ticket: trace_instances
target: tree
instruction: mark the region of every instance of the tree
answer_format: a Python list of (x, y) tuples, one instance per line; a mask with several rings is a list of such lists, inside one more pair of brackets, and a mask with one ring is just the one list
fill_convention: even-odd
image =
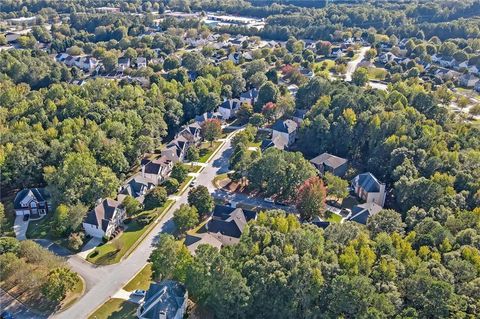
[(4, 226), (6, 222), (5, 217), (5, 212), (3, 203), (0, 203), (0, 234), (2, 234), (4, 229)]
[(277, 100), (279, 96), (279, 90), (277, 86), (273, 83), (269, 81), (267, 81), (260, 87), (256, 104), (256, 109), (261, 109), (266, 103), (271, 102), (275, 103)]
[(192, 52), (186, 52), (182, 57), (182, 66), (188, 69), (189, 70), (197, 72), (198, 71), (203, 67), (205, 66), (207, 61), (205, 59), (203, 55), (199, 52), (194, 51)]
[(42, 292), (44, 296), (48, 299), (52, 301), (60, 301), (64, 299), (68, 291), (72, 290), (79, 279), (77, 274), (73, 272), (66, 268), (55, 268), (48, 274), (46, 282), (42, 286)]
[(199, 220), (199, 215), (197, 209), (193, 207), (186, 204), (183, 204), (174, 212), (173, 217), (175, 224), (181, 233), (183, 233), (188, 230), (194, 227), (198, 224)]
[(365, 54), (365, 58), (369, 60), (372, 60), (377, 55), (377, 51), (373, 48), (372, 48), (368, 50), (367, 50)]
[(318, 41), (315, 45), (316, 50), (317, 54), (326, 56), (330, 55), (332, 46), (331, 42), (327, 41)]
[(400, 214), (394, 210), (388, 209), (384, 209), (374, 215), (369, 217), (367, 221), (367, 227), (371, 233), (371, 237), (376, 237), (379, 233), (384, 232), (390, 234), (394, 233), (403, 234), (406, 226), (403, 222)]
[(126, 210), (126, 212), (128, 216), (132, 216), (136, 214), (141, 211), (141, 206), (140, 202), (133, 197), (129, 195), (125, 197), (122, 203)]
[(188, 176), (188, 169), (185, 167), (184, 167), (182, 163), (178, 162), (173, 166), (172, 171), (170, 175), (172, 178), (176, 179), (179, 183), (183, 183)]
[(201, 132), (202, 138), (210, 142), (211, 147), (213, 145), (213, 141), (221, 136), (222, 130), (221, 124), (220, 120), (216, 119), (208, 119), (202, 124), (201, 128)]
[(325, 179), (327, 186), (328, 193), (333, 196), (340, 200), (345, 199), (348, 195), (348, 181), (336, 176), (329, 172), (325, 173)]
[(263, 114), (259, 113), (254, 113), (251, 117), (249, 121), (249, 124), (253, 125), (253, 126), (258, 128), (264, 125), (265, 121)]
[(215, 205), (214, 199), (210, 194), (207, 187), (203, 186), (204, 185), (200, 185), (192, 189), (191, 189), (188, 195), (188, 203), (193, 206), (197, 209), (200, 216), (204, 216), (212, 211)]
[(192, 260), (192, 256), (183, 243), (179, 241), (176, 241), (172, 235), (162, 233), (155, 248), (150, 257), (154, 277), (160, 279), (175, 279), (184, 282), (188, 268)]
[(236, 114), (237, 119), (243, 123), (247, 123), (253, 114), (253, 108), (251, 104), (249, 103), (244, 103), (246, 102), (242, 103), (240, 107), (237, 111)]
[(168, 195), (170, 195), (175, 193), (178, 191), (180, 184), (175, 178), (168, 178), (163, 184), (163, 186), (166, 190)]
[(359, 67), (353, 72), (352, 77), (352, 81), (355, 85), (360, 86), (364, 86), (368, 81), (368, 71), (367, 69), (363, 67)]
[(74, 251), (78, 251), (83, 245), (84, 241), (84, 234), (80, 232), (78, 233), (71, 233), (69, 237), (68, 238), (68, 248), (72, 249)]
[(158, 186), (148, 192), (145, 196), (144, 203), (143, 203), (146, 210), (150, 210), (159, 207), (163, 206), (166, 203), (167, 199), (167, 192), (165, 188), (161, 186)]
[(307, 221), (311, 221), (314, 217), (319, 216), (323, 216), (325, 209), (326, 190), (321, 179), (317, 177), (311, 177), (304, 182), (299, 188), (297, 194), (296, 203), (296, 207), (302, 219)]
[(193, 145), (189, 147), (186, 154), (186, 159), (191, 162), (194, 162), (198, 160), (199, 158), (199, 148)]
[(62, 204), (58, 206), (57, 207), (54, 213), (52, 223), (52, 229), (56, 236), (60, 237), (64, 235), (66, 233), (69, 226), (68, 221), (68, 206), (63, 204)]

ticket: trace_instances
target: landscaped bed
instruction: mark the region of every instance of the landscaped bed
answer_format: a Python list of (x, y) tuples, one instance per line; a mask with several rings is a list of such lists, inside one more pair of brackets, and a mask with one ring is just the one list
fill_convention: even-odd
[[(134, 220), (130, 224), (129, 222), (127, 229), (116, 238), (105, 244), (97, 247), (91, 254), (87, 256), (87, 261), (99, 265), (107, 265), (117, 263), (139, 243), (142, 236), (152, 229), (154, 224), (153, 222), (147, 225), (143, 225)], [(164, 212), (170, 207), (173, 202), (172, 200), (168, 200), (161, 208), (156, 209), (156, 213), (157, 217), (154, 219), (161, 217)]]
[(131, 318), (135, 318), (136, 313), (138, 306), (137, 304), (121, 299), (114, 298), (109, 300), (88, 317), (91, 319), (116, 319)]

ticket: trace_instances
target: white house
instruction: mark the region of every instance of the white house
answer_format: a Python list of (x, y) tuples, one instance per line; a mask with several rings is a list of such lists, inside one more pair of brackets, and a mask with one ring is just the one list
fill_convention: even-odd
[(386, 195), (386, 185), (378, 181), (376, 177), (372, 174), (368, 172), (357, 175), (352, 181), (351, 185), (356, 195), (363, 200), (368, 203), (373, 202), (382, 207), (384, 206)]
[(138, 69), (147, 67), (147, 59), (143, 57), (138, 57), (136, 60), (136, 64)]
[(218, 111), (222, 116), (223, 120), (227, 120), (235, 116), (239, 108), (240, 108), (241, 104), (240, 100), (236, 99), (228, 99), (230, 100), (226, 100), (219, 106)]
[(49, 201), (50, 195), (46, 189), (42, 188), (32, 188), (30, 189), (24, 189), (17, 193), (14, 200), (14, 209), (17, 216), (28, 215), (35, 217), (40, 216), (46, 215), (51, 207)]
[(145, 179), (149, 180), (152, 183), (156, 185), (160, 184), (170, 173), (173, 166), (173, 162), (165, 156), (161, 156), (160, 158), (154, 159), (149, 159), (145, 158), (141, 160), (141, 176)]
[(480, 79), (472, 74), (464, 74), (459, 78), (459, 82), (461, 86), (469, 88), (473, 88), (479, 80)]
[(122, 206), (120, 202), (109, 198), (106, 198), (99, 203), (94, 209), (88, 212), (83, 222), (83, 228), (87, 234), (93, 237), (100, 238), (105, 237), (109, 238), (113, 233), (122, 223), (125, 218), (126, 213), (126, 209)]
[(272, 140), (277, 148), (283, 149), (288, 147), (295, 141), (296, 137), (296, 132), (298, 128), (298, 123), (290, 119), (286, 120), (280, 120), (275, 123), (272, 127)]

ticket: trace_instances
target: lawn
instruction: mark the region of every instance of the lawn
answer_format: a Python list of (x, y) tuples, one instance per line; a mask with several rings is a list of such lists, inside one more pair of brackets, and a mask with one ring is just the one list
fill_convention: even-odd
[(226, 179), (228, 179), (228, 175), (227, 173), (223, 173), (223, 174), (216, 175), (212, 181), (213, 185), (218, 188), (221, 188), (220, 182)]
[(199, 170), (203, 167), (199, 165), (193, 165), (186, 163), (181, 166), (185, 167), (188, 171), (190, 173), (195, 173), (199, 172)]
[(314, 68), (315, 71), (321, 71), (325, 65), (325, 70), (329, 71), (331, 69), (336, 66), (335, 61), (334, 61), (330, 59), (326, 59), (319, 62), (315, 63)]
[(180, 195), (182, 193), (183, 189), (187, 184), (191, 182), (194, 177), (192, 176), (187, 176), (187, 178), (180, 184), (177, 192), (176, 195)]
[(206, 163), (209, 158), (214, 152), (214, 151), (218, 149), (218, 148), (222, 143), (223, 142), (215, 141), (211, 146), (210, 142), (206, 142), (202, 143), (202, 144), (199, 151), (200, 152), (200, 156), (198, 162), (202, 163)]
[(124, 290), (129, 291), (133, 291), (139, 289), (143, 290), (147, 290), (152, 282), (152, 273), (151, 264), (147, 264), (142, 270), (123, 287)]
[(135, 318), (136, 312), (138, 305), (134, 303), (121, 299), (114, 298), (109, 300), (99, 308), (95, 312), (89, 316), (89, 319), (116, 319), (131, 318)]
[(387, 74), (387, 72), (385, 69), (381, 68), (370, 67), (369, 69), (368, 67), (368, 75), (369, 79), (376, 80), (384, 80)]
[[(124, 232), (120, 236), (105, 244), (97, 247), (87, 258), (87, 261), (99, 265), (107, 265), (117, 263), (128, 253), (132, 251), (141, 241), (143, 235), (148, 233), (152, 229), (154, 224), (153, 222), (148, 225), (143, 226), (135, 221), (132, 221)], [(174, 200), (169, 200), (160, 208), (156, 212), (158, 218), (170, 207)]]
[(342, 221), (342, 217), (341, 216), (336, 214), (329, 211), (327, 211), (325, 215), (325, 221), (327, 221), (333, 223), (340, 223)]
[(50, 223), (53, 216), (53, 212), (51, 212), (48, 214), (43, 218), (39, 220), (31, 220), (29, 223), (28, 228), (26, 233), (26, 237), (30, 239), (52, 239), (52, 237), (50, 233), (51, 227)]

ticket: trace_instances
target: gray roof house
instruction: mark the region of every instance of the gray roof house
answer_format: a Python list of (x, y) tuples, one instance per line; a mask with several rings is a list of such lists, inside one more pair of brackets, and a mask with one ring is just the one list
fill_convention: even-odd
[(362, 224), (366, 224), (367, 220), (369, 217), (374, 215), (381, 211), (383, 208), (375, 203), (373, 202), (369, 202), (371, 203), (366, 203), (357, 205), (352, 208), (352, 212), (351, 213), (347, 219), (350, 221), (354, 221)]
[(156, 186), (150, 179), (144, 178), (140, 172), (128, 180), (123, 184), (117, 197), (118, 200), (122, 202), (126, 198), (124, 197), (130, 196), (136, 199), (141, 203), (143, 203), (144, 195), (150, 190)]
[(290, 146), (295, 141), (296, 137), (296, 132), (298, 128), (298, 123), (289, 119), (284, 120), (278, 120), (272, 127), (272, 141), (275, 146), (280, 149), (284, 149)]
[(44, 188), (33, 188), (29, 189), (24, 189), (18, 192), (15, 197), (14, 202), (14, 209), (17, 216), (28, 215), (32, 217), (39, 217), (47, 213), (51, 207), (49, 202), (50, 196), (49, 192)]
[(357, 196), (363, 200), (368, 203), (373, 202), (382, 207), (384, 206), (386, 194), (386, 185), (377, 180), (377, 178), (373, 174), (369, 173), (363, 173), (358, 175), (353, 179), (351, 184), (353, 189)]
[(101, 238), (104, 237), (110, 237), (113, 233), (122, 223), (125, 217), (126, 212), (125, 208), (121, 204), (121, 202), (108, 198), (101, 201), (94, 209), (88, 212), (83, 222), (83, 226), (87, 234), (93, 237)]
[(255, 88), (254, 88), (240, 94), (240, 100), (243, 104), (243, 102), (247, 102), (253, 105), (256, 101), (258, 97), (258, 90)]
[(182, 319), (185, 313), (188, 299), (188, 293), (185, 287), (179, 282), (171, 280), (166, 280), (158, 283), (152, 283), (147, 291), (143, 303), (142, 301), (137, 311), (137, 317), (140, 319)]
[(310, 161), (317, 169), (322, 175), (326, 172), (329, 172), (337, 176), (342, 176), (346, 173), (348, 160), (328, 153), (323, 153), (312, 159)]

